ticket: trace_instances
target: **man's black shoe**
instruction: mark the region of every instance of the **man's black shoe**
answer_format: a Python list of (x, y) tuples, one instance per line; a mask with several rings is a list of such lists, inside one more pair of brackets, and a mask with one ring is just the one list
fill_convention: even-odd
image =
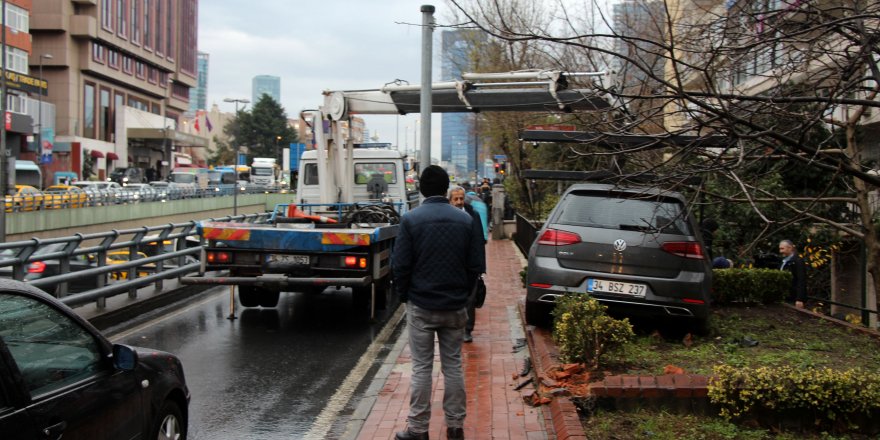
[(411, 431), (407, 428), (405, 431), (397, 432), (395, 436), (396, 440), (429, 440), (428, 432), (420, 433), (415, 433)]
[(449, 427), (448, 429), (447, 427), (447, 436), (448, 440), (464, 440), (463, 428), (453, 428)]

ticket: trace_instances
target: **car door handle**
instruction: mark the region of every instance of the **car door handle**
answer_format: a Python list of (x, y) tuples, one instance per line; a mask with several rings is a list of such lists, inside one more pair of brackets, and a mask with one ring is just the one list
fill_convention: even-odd
[(43, 433), (46, 438), (52, 440), (57, 440), (61, 438), (63, 433), (67, 426), (66, 422), (63, 421), (43, 429)]

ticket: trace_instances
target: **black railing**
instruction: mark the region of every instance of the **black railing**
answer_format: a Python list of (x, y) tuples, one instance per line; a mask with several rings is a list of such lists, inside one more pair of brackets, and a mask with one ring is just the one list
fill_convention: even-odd
[(541, 222), (533, 221), (525, 218), (518, 213), (515, 213), (514, 217), (516, 221), (516, 231), (514, 235), (514, 241), (517, 246), (524, 255), (527, 255), (529, 250), (537, 235), (537, 231), (541, 228), (542, 224)]

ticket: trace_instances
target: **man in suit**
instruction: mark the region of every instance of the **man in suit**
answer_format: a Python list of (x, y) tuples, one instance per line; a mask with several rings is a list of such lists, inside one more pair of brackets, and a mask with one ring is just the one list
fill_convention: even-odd
[(803, 260), (798, 254), (795, 246), (791, 240), (782, 240), (779, 244), (779, 251), (783, 258), (780, 269), (789, 271), (792, 275), (792, 282), (791, 291), (787, 301), (794, 301), (796, 308), (803, 308), (807, 297), (806, 284), (806, 266)]

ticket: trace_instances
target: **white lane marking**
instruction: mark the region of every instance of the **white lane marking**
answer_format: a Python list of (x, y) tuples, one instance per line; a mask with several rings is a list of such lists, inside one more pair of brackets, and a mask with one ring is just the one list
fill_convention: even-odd
[(117, 334), (110, 338), (111, 342), (115, 343), (130, 336), (135, 333), (142, 331), (149, 327), (154, 326), (169, 319), (176, 317), (215, 299), (214, 297), (221, 293), (221, 292), (210, 295), (206, 298), (190, 305), (184, 308), (167, 315), (165, 315), (160, 318), (146, 322), (138, 326), (132, 328), (121, 333)]
[(333, 423), (349, 401), (358, 385), (365, 376), (381, 349), (390, 338), (392, 333), (403, 316), (405, 308), (401, 305), (367, 349), (344, 381), (337, 389), (333, 396), (329, 399), (328, 403), (316, 419), (310, 430), (306, 433), (303, 439), (308, 440), (316, 440), (325, 439), (331, 428)]

